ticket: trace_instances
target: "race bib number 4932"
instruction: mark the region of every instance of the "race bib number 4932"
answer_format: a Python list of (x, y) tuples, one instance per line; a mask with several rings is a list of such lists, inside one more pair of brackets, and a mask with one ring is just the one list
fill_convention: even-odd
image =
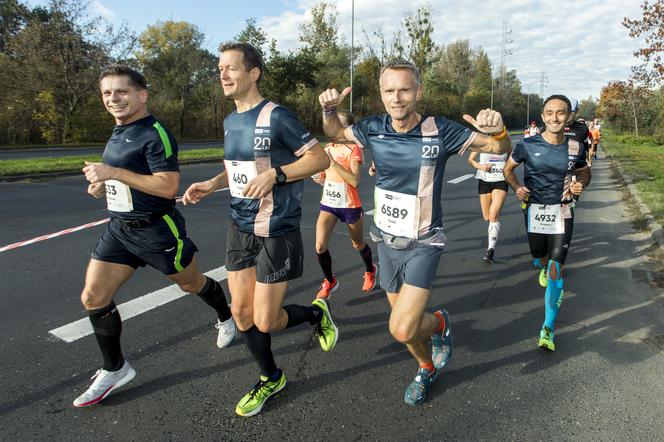
[(562, 208), (560, 204), (548, 205), (541, 205), (531, 204), (528, 209), (529, 222), (528, 223), (528, 232), (532, 233), (551, 234), (563, 234), (565, 225)]

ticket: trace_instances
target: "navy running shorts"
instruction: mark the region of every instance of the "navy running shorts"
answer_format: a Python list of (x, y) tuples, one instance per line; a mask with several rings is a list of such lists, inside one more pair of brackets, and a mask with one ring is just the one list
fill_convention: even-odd
[(334, 208), (321, 204), (320, 205), (320, 210), (331, 214), (335, 216), (342, 222), (346, 224), (355, 224), (362, 216), (364, 212), (362, 208)]
[(430, 289), (435, 278), (439, 262), (443, 252), (442, 248), (424, 245), (418, 245), (411, 249), (394, 249), (389, 247), (383, 242), (377, 242), (377, 248), (380, 266), (380, 286), (388, 293), (398, 293), (404, 283), (424, 289)]

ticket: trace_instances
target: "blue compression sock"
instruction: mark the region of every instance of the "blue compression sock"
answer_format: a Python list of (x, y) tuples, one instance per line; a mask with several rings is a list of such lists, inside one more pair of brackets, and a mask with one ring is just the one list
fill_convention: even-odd
[(541, 269), (545, 267), (541, 264), (541, 263), (539, 258), (534, 258), (533, 260), (533, 264), (536, 268)]
[[(563, 300), (563, 279), (560, 273), (560, 264), (555, 261), (549, 261), (547, 269), (547, 275), (548, 284), (545, 293), (545, 320), (543, 326), (547, 327), (551, 330), (554, 330), (554, 325), (558, 312)], [(556, 280), (552, 280), (550, 274), (551, 265), (555, 266), (557, 278)]]

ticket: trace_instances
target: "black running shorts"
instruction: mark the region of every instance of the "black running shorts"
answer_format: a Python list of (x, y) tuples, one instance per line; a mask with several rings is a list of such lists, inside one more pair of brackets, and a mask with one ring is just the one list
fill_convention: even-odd
[(507, 192), (508, 188), (506, 181), (488, 182), (484, 181), (480, 179), (478, 182), (478, 190), (479, 194), (485, 194), (492, 193), (493, 190), (501, 190)]
[[(533, 258), (541, 258), (548, 257), (549, 260), (553, 260), (558, 262), (564, 264), (571, 242), (573, 232), (574, 220), (574, 209), (571, 209), (571, 218), (565, 218), (564, 234), (555, 234), (527, 233), (530, 251)], [(523, 210), (526, 229), (528, 229), (528, 210)]]

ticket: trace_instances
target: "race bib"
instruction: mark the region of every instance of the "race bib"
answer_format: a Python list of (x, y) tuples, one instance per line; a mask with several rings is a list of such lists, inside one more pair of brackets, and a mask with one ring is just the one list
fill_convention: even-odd
[(250, 199), (242, 194), (244, 188), (249, 181), (257, 176), (257, 170), (255, 161), (244, 161), (224, 160), (225, 168), (226, 168), (229, 185), (229, 189), (232, 196), (237, 198)]
[(495, 161), (491, 160), (490, 163), (492, 167), (489, 171), (485, 172), (485, 176), (484, 181), (489, 182), (495, 182), (504, 181), (505, 179), (503, 174), (503, 170), (505, 165), (505, 161)]
[(548, 205), (543, 205), (531, 204), (528, 209), (529, 222), (528, 223), (528, 233), (553, 234), (564, 234), (564, 223), (563, 211), (560, 204)]
[(418, 235), (418, 222), (419, 218), (418, 207), (418, 196), (385, 190), (375, 187), (375, 194), (376, 208), (374, 214), (374, 224), (381, 230), (392, 235), (416, 239)]
[(345, 183), (341, 182), (340, 183), (328, 181), (326, 180), (323, 187), (323, 195), (321, 201), (321, 203), (329, 207), (336, 208), (347, 208), (346, 189)]
[(106, 180), (105, 182), (107, 205), (108, 210), (118, 212), (129, 212), (133, 211), (133, 202), (131, 192), (129, 186), (117, 180)]

